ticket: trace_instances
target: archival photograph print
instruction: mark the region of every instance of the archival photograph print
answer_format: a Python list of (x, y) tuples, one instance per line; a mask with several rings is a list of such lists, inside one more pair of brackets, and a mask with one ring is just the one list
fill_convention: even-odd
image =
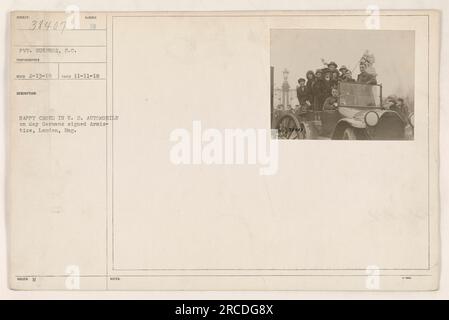
[(414, 140), (414, 68), (415, 58), (414, 31), (366, 30), (324, 30), (302, 29), (272, 29), (270, 35), (271, 88), (271, 128), (277, 130), (277, 139), (394, 140)]

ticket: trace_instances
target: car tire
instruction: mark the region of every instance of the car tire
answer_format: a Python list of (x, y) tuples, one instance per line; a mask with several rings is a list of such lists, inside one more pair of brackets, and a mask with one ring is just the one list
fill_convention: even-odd
[(357, 140), (357, 136), (354, 128), (350, 127), (348, 127), (344, 130), (343, 135), (343, 140)]
[[(281, 139), (298, 139), (298, 132), (300, 129), (300, 123), (299, 121), (294, 114), (292, 114), (288, 113), (280, 117), (277, 122), (275, 126), (275, 129), (277, 129), (279, 134), (278, 138)], [(287, 125), (287, 128), (283, 128), (283, 125)]]

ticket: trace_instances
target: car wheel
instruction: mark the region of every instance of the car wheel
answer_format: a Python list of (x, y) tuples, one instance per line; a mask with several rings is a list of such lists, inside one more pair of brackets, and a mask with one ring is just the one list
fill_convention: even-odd
[(348, 127), (344, 130), (343, 135), (343, 140), (357, 140), (357, 136), (355, 132), (355, 129), (351, 127)]
[(300, 130), (300, 124), (296, 117), (292, 114), (288, 114), (281, 117), (276, 127), (277, 130), (278, 128), (278, 138), (281, 139), (299, 139), (298, 134)]

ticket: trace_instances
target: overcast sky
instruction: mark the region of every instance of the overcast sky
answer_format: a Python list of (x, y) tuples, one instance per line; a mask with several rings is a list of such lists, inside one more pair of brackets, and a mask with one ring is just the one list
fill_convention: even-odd
[(271, 33), (271, 65), (275, 67), (275, 87), (279, 86), (283, 82), (282, 71), (286, 68), (290, 71), (289, 82), (291, 86), (295, 86), (299, 77), (304, 77), (308, 70), (315, 70), (322, 67), (321, 57), (328, 62), (334, 61), (340, 66), (345, 65), (351, 70), (356, 66), (353, 72), (353, 77), (356, 78), (358, 73), (358, 61), (367, 49), (374, 55), (376, 60), (374, 64), (377, 74), (378, 82), (383, 84), (383, 97), (393, 93), (402, 96), (411, 95), (414, 91), (414, 31), (341, 30), (311, 30), (289, 29), (273, 29)]

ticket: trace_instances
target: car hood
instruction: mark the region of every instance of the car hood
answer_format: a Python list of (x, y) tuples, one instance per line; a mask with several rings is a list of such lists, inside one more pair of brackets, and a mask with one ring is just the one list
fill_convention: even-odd
[(372, 111), (376, 112), (379, 116), (380, 117), (386, 112), (390, 111), (388, 110), (384, 110), (377, 108), (365, 108), (361, 110), (360, 108), (340, 107), (339, 106), (338, 110), (340, 114), (347, 118), (350, 118), (363, 121), (366, 114), (367, 113)]
[(369, 112), (376, 112), (380, 118), (386, 113), (394, 113), (394, 111), (376, 108), (364, 108), (362, 111), (360, 108), (340, 107), (339, 106), (338, 110), (340, 114), (345, 118), (341, 119), (344, 121), (349, 122), (354, 126), (360, 128), (365, 128), (366, 124), (364, 120), (365, 119), (365, 115)]

